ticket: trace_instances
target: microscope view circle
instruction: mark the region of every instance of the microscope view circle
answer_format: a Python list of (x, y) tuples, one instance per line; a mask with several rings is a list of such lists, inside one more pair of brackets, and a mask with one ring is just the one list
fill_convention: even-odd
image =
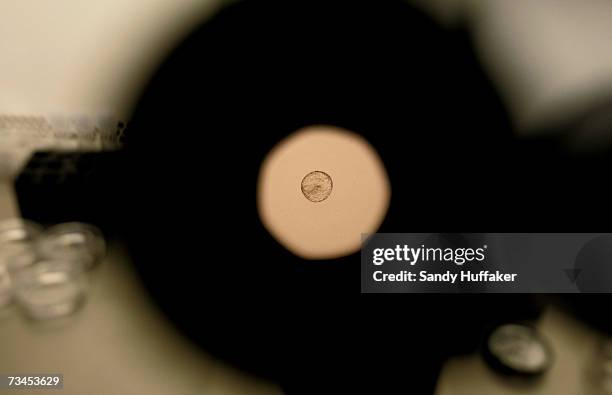
[(307, 199), (312, 202), (320, 202), (328, 198), (332, 191), (333, 187), (333, 183), (331, 178), (327, 173), (320, 171), (314, 171), (309, 173), (302, 179), (301, 186), (302, 192)]

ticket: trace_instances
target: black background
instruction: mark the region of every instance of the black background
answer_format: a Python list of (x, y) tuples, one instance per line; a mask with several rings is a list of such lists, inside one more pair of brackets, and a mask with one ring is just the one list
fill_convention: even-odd
[(498, 322), (536, 317), (540, 306), (528, 295), (360, 295), (359, 254), (327, 261), (304, 261), (284, 249), (262, 227), (256, 209), (256, 182), (261, 161), (277, 142), (302, 126), (328, 123), (362, 134), (380, 154), (392, 184), (391, 206), (379, 232), (490, 232), (605, 231), (609, 221), (607, 175), (609, 156), (571, 156), (553, 139), (517, 139), (497, 94), (484, 74), (463, 28), (448, 32), (402, 1), (246, 1), (228, 7), (205, 23), (176, 48), (145, 89), (127, 132), (126, 147), (113, 167), (113, 195), (122, 197), (103, 221), (126, 238), (135, 263), (154, 299), (180, 330), (202, 348), (246, 370), (281, 382), (288, 394), (369, 392), (377, 394), (432, 393), (441, 363), (451, 354), (475, 349), (485, 328)]

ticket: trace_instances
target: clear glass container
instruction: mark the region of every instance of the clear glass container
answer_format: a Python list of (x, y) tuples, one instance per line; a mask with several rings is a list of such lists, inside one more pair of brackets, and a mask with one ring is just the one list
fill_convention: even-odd
[(106, 244), (102, 232), (95, 226), (83, 223), (73, 222), (56, 225), (49, 228), (42, 236), (39, 241), (38, 246), (39, 253), (45, 258), (55, 260), (62, 260), (66, 259), (80, 261), (85, 269), (89, 270), (98, 265), (105, 255), (106, 249)]
[(82, 262), (74, 260), (64, 259), (60, 260), (42, 259), (29, 266), (23, 267), (13, 272), (11, 276), (14, 283), (15, 298), (26, 314), (33, 319), (49, 319), (63, 317), (71, 314), (79, 308), (85, 297), (88, 282)]
[(33, 257), (33, 249), (35, 243), (42, 232), (42, 227), (33, 222), (17, 218), (13, 218), (4, 221), (0, 221), (0, 309), (10, 303), (12, 299), (12, 284), (9, 272), (19, 266), (26, 266), (32, 263)]

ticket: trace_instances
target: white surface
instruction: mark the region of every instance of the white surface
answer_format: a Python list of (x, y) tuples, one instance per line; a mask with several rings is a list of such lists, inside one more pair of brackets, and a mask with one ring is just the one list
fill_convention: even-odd
[(0, 4), (0, 113), (27, 114), (76, 114), (96, 116), (102, 113), (124, 117), (129, 115), (135, 94), (163, 56), (181, 36), (186, 35), (194, 25), (204, 19), (220, 4), (220, 0), (112, 0), (98, 1), (64, 0), (45, 1), (33, 0), (3, 0)]
[(524, 132), (560, 125), (601, 101), (612, 98), (612, 2), (605, 0), (524, 0), (518, 1), (489, 0), (477, 2), (472, 0), (469, 22), (477, 49), (512, 113), (517, 129)]
[[(37, 0), (2, 0), (0, 4), (0, 177), (15, 175), (34, 149), (96, 150), (108, 147), (98, 134), (107, 132), (99, 120), (128, 120), (140, 91), (159, 63), (173, 46), (195, 26), (203, 21), (220, 6), (223, 0), (116, 0), (94, 1), (68, 0), (41, 1)], [(33, 117), (42, 117), (46, 126), (41, 128), (40, 123), (32, 122)], [(111, 121), (110, 132), (115, 131)], [(92, 133), (99, 136), (91, 139)]]

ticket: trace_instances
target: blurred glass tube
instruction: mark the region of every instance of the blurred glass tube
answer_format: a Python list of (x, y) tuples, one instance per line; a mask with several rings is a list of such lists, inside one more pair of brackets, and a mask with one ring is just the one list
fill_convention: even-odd
[(612, 145), (612, 52), (612, 2), (608, 0), (527, 0), (519, 1), (497, 0), (410, 0), (432, 14), (444, 25), (466, 24), (472, 34), (474, 43), (484, 65), (506, 103), (518, 132), (524, 135), (555, 133), (569, 134), (569, 140), (576, 146), (587, 149), (599, 147), (604, 143)]
[(612, 124), (600, 125), (595, 129), (609, 129), (605, 135), (596, 130), (586, 135), (582, 125), (591, 118), (593, 111), (598, 112), (612, 99), (612, 52), (609, 47), (612, 40), (612, 2), (601, 0), (530, 0), (518, 2), (512, 1), (489, 0), (480, 2), (473, 6), (469, 22), (474, 35), (475, 43), (485, 64), (507, 102), (518, 130), (526, 134), (570, 129), (570, 133), (581, 133), (581, 141), (595, 143), (612, 136)]
[(82, 263), (78, 261), (66, 260), (43, 260), (24, 268), (11, 275), (14, 281), (15, 296), (18, 302), (28, 316), (35, 319), (48, 319), (61, 317), (71, 314), (76, 311), (84, 299), (86, 289), (88, 284)]
[(74, 222), (69, 222), (53, 226), (45, 231), (40, 238), (38, 245), (39, 253), (44, 257), (57, 260), (75, 260), (81, 262), (86, 270), (91, 269), (99, 264), (106, 252), (106, 245), (104, 237), (101, 231), (96, 227), (89, 224)]
[(13, 218), (0, 222), (0, 307), (7, 305), (12, 299), (12, 285), (10, 273), (14, 266), (24, 266), (29, 264), (27, 257), (32, 253), (31, 249), (34, 242), (42, 231), (42, 227), (37, 224), (18, 218)]

